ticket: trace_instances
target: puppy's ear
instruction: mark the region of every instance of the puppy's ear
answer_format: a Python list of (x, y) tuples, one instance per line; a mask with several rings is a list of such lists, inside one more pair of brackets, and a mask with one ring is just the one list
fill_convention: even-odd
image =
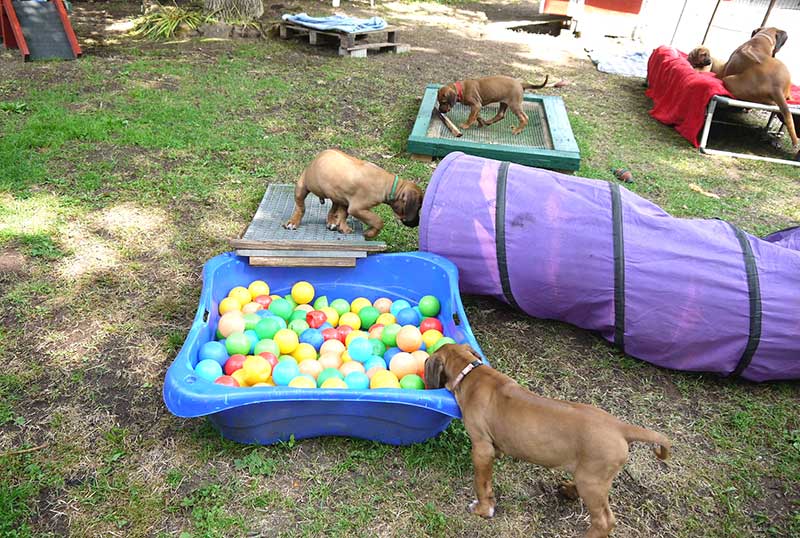
[(444, 362), (437, 352), (426, 359), (424, 371), (426, 388), (431, 389), (436, 389), (444, 387), (446, 382), (444, 368)]
[(418, 226), (419, 222), (419, 213), (421, 205), (421, 201), (422, 195), (420, 190), (415, 185), (410, 188), (406, 189), (401, 198), (403, 206), (404, 224), (411, 227)]
[(776, 43), (773, 52), (773, 58), (782, 47), (783, 47), (786, 42), (788, 38), (788, 32), (781, 30), (777, 30), (776, 35)]
[(454, 107), (456, 103), (457, 99), (457, 94), (455, 91), (451, 90), (448, 93), (448, 101), (451, 107)]

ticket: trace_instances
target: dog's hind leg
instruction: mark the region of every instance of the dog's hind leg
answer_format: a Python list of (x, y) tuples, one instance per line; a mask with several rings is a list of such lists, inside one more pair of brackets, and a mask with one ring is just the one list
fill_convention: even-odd
[(305, 172), (304, 170), (295, 187), (295, 201), (296, 207), (291, 217), (283, 226), (287, 229), (297, 229), (305, 213), (305, 199), (309, 193), (309, 191), (305, 185)]
[(591, 522), (585, 538), (607, 538), (616, 525), (615, 518), (609, 506), (608, 493), (614, 476), (608, 478), (600, 476), (593, 472), (584, 475), (580, 470), (576, 470), (575, 477), (575, 485), (590, 514)]
[(492, 485), (492, 471), (495, 454), (495, 449), (490, 441), (473, 441), (472, 454), (475, 475), (474, 476), (474, 487), (477, 498), (469, 506), (469, 510), (473, 513), (485, 518), (490, 518), (494, 516), (496, 503)]
[(527, 126), (529, 119), (528, 117), (522, 109), (521, 103), (514, 103), (509, 106), (515, 115), (516, 115), (520, 122), (518, 126), (512, 130), (512, 135), (517, 135)]

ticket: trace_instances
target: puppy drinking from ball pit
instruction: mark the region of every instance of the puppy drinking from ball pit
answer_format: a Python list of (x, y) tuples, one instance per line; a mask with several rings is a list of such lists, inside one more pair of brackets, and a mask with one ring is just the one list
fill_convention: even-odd
[(291, 217), (283, 226), (288, 229), (298, 229), (305, 211), (305, 199), (310, 192), (319, 198), (322, 204), (327, 198), (333, 202), (327, 216), (327, 229), (351, 234), (352, 229), (347, 223), (347, 214), (351, 215), (370, 226), (363, 236), (370, 238), (377, 236), (384, 224), (381, 218), (370, 209), (382, 203), (387, 203), (405, 226), (416, 227), (419, 223), (419, 213), (422, 203), (423, 194), (420, 188), (412, 182), (404, 180), (372, 163), (361, 160), (334, 149), (327, 149), (318, 154), (301, 175), (295, 188), (295, 209)]
[[(537, 89), (545, 87), (549, 77), (547, 76), (541, 85), (524, 84), (517, 80), (506, 76), (491, 76), (478, 79), (469, 79), (452, 83), (438, 89), (437, 98), (439, 110), (445, 114), (451, 110), (458, 101), (471, 108), (469, 118), (459, 126), (463, 129), (468, 129), (477, 121), (480, 127), (487, 126), (502, 120), (508, 108), (516, 115), (520, 122), (518, 126), (512, 129), (512, 134), (517, 135), (525, 128), (529, 120), (522, 107), (524, 90), (529, 89)], [(493, 103), (500, 103), (498, 112), (494, 117), (488, 120), (483, 120), (479, 114), (482, 107)]]
[(427, 388), (445, 387), (453, 393), (461, 410), (464, 424), (472, 442), (472, 457), (475, 471), (474, 484), (477, 499), (470, 504), (469, 511), (486, 518), (494, 517), (496, 503), (492, 487), (492, 469), (494, 457), (504, 454), (533, 463), (570, 472), (574, 480), (561, 485), (560, 492), (567, 497), (583, 499), (591, 517), (591, 523), (585, 538), (606, 538), (615, 526), (615, 518), (609, 507), (608, 494), (612, 482), (627, 461), (630, 441), (652, 442), (657, 458), (668, 459), (671, 444), (663, 434), (628, 424), (593, 406), (541, 397), (520, 386), (509, 377), (487, 366), (483, 366), (480, 357), (467, 345), (446, 344), (426, 359), (424, 374)]

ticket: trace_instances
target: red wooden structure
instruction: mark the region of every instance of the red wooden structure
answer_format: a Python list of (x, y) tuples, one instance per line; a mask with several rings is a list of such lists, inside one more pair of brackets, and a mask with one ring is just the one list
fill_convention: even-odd
[[(31, 60), (31, 52), (26, 39), (12, 0), (0, 0), (0, 36), (6, 49), (18, 48), (26, 61)], [(47, 0), (53, 4), (59, 16), (64, 33), (68, 42), (74, 58), (80, 57), (82, 53), (62, 0)], [(34, 32), (35, 29), (28, 29)]]

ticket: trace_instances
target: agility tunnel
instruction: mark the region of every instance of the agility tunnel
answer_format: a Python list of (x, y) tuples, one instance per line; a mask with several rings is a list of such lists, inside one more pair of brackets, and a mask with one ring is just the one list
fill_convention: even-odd
[(457, 264), (461, 293), (495, 296), (532, 316), (563, 321), (597, 332), (630, 355), (666, 368), (712, 373), (758, 381), (800, 378), (800, 228), (784, 230), (761, 240), (722, 220), (674, 218), (653, 203), (615, 184), (453, 152), (441, 161), (432, 177), (424, 199), (420, 228), (420, 249), (441, 255)]

